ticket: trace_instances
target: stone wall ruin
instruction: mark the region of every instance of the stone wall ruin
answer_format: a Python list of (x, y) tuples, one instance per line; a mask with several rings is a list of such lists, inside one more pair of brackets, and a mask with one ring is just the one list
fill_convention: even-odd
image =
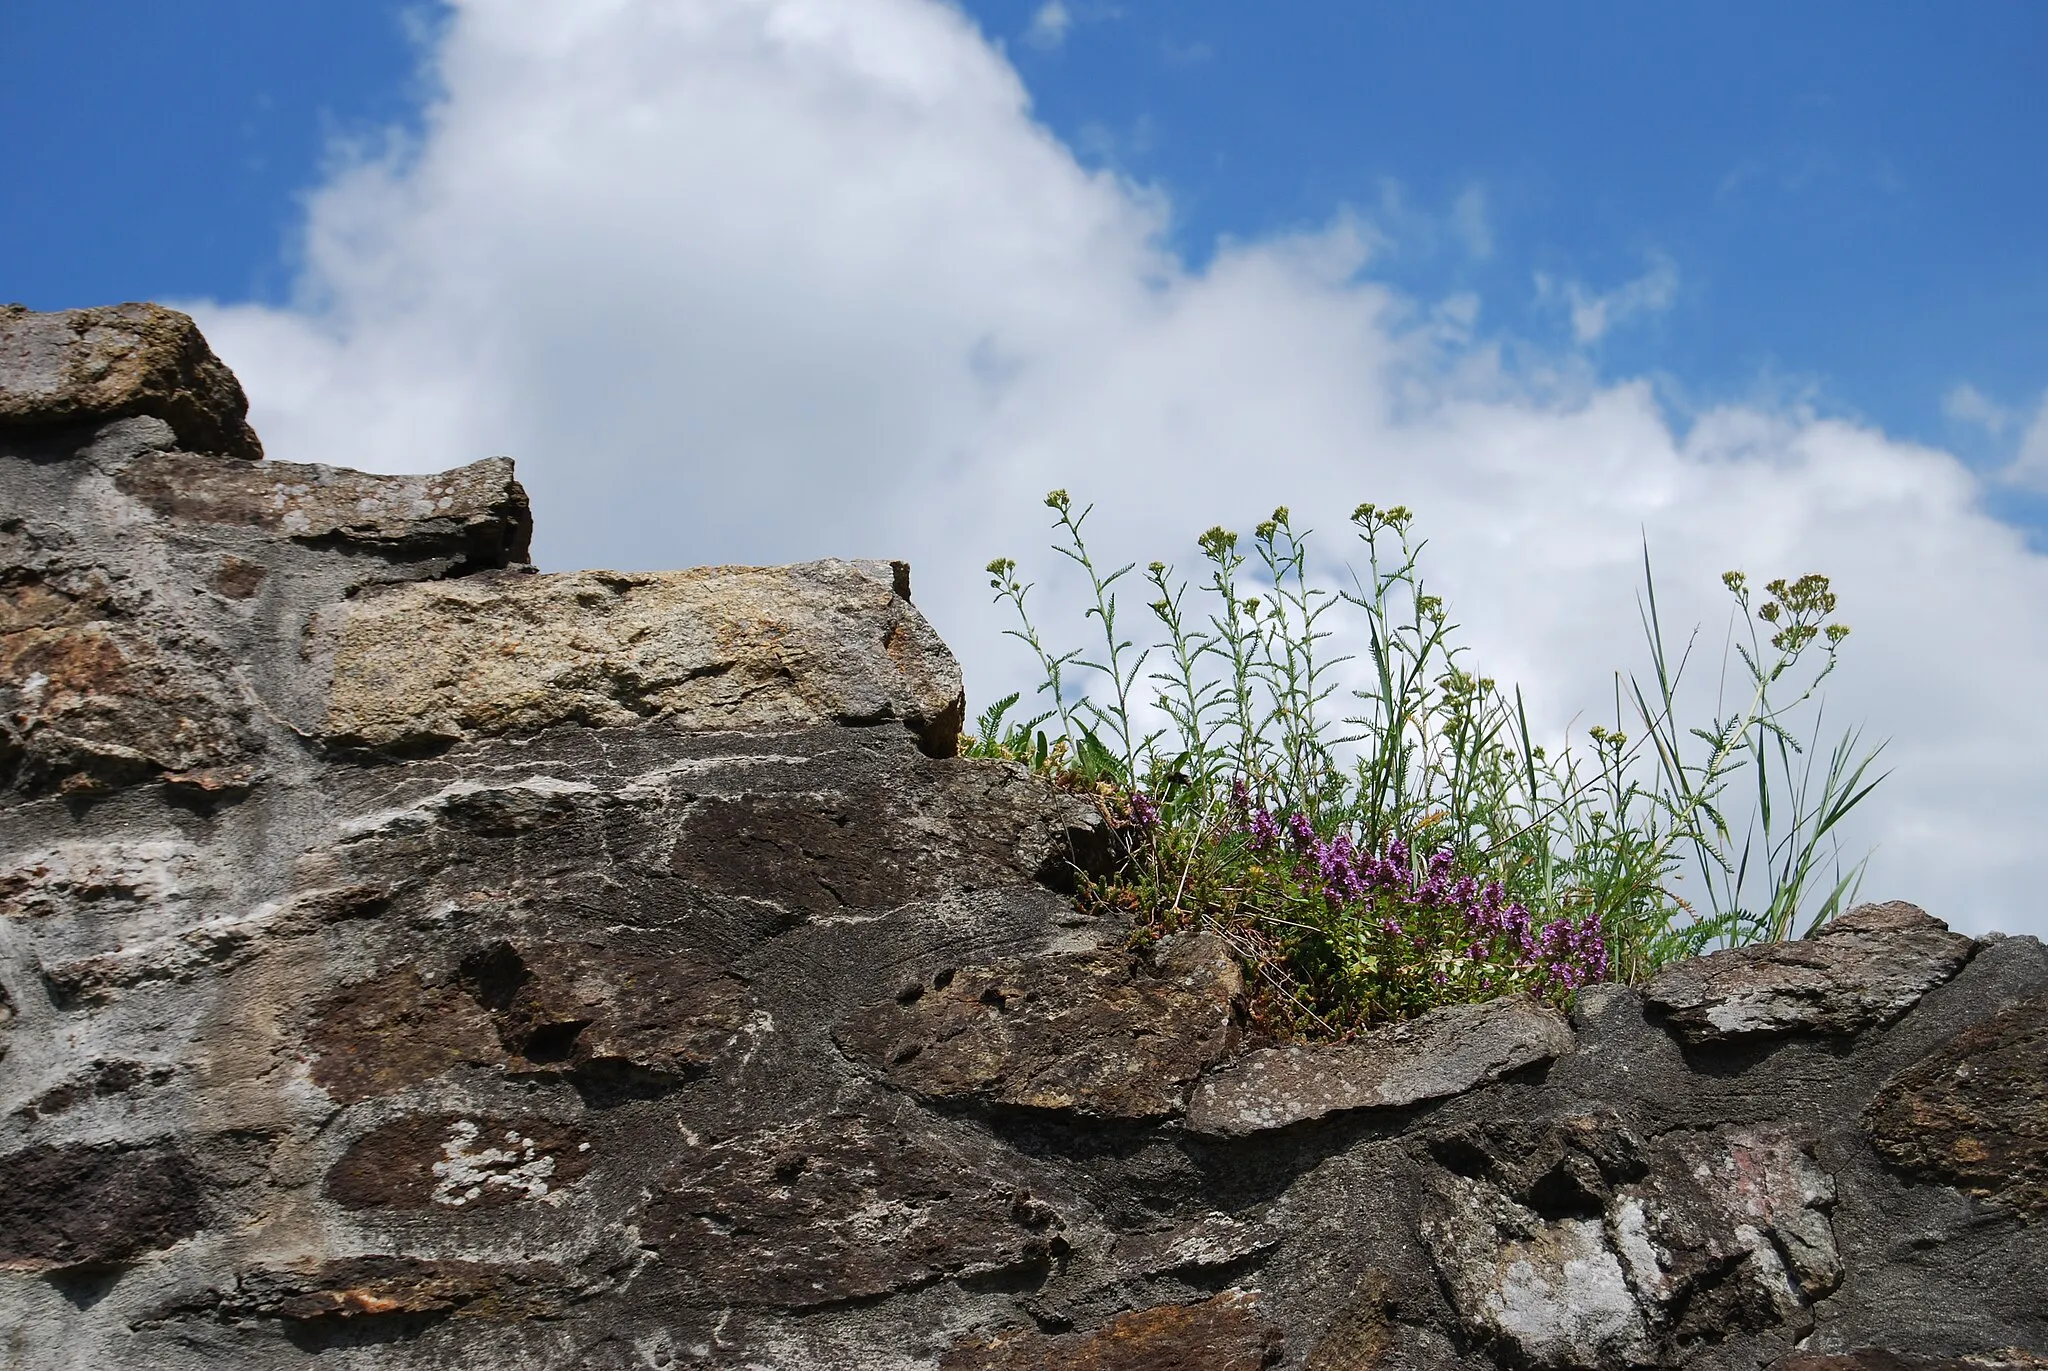
[(1134, 955), (1121, 926), (1077, 913), (1065, 883), (1105, 847), (1098, 815), (1008, 764), (957, 758), (961, 678), (891, 562), (534, 575), (526, 498), (502, 458), (415, 478), (262, 460), (239, 387), (183, 315), (134, 305), (59, 314), (0, 312), (0, 1363), (27, 1368), (848, 1368), (1107, 1371), (1666, 1366), (1827, 1371), (2048, 1365), (2048, 956), (2034, 938), (1964, 938), (1909, 904), (1864, 905), (1810, 941), (1711, 955), (1640, 986), (1590, 989), (1569, 1018), (1513, 1000), (1448, 1010), (1340, 1047), (1247, 1042), (1236, 961), (1214, 938), (1184, 935)]

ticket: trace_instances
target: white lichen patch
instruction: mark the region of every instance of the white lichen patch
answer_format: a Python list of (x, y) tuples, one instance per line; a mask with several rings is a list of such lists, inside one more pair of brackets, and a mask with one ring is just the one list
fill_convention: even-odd
[(480, 1142), (481, 1130), (478, 1124), (462, 1119), (452, 1126), (449, 1138), (442, 1145), (444, 1159), (433, 1164), (436, 1185), (431, 1197), (434, 1203), (455, 1207), (466, 1206), (493, 1192), (513, 1192), (516, 1198), (555, 1202), (550, 1180), (556, 1169), (555, 1157), (540, 1150), (536, 1141), (508, 1128), (502, 1139)]

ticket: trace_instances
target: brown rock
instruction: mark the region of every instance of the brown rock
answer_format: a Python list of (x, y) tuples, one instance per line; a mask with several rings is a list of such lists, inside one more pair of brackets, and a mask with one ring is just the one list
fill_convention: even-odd
[(1955, 976), (1971, 954), (1971, 941), (1909, 903), (1861, 904), (1832, 920), (1811, 938), (1724, 950), (1668, 968), (1645, 985), (1644, 999), (1684, 1041), (1696, 1044), (1755, 1036), (1810, 1032), (1845, 1035), (1893, 1021), (1911, 1009), (1927, 991)]
[(316, 1009), (306, 1043), (312, 1057), (311, 1078), (337, 1100), (347, 1103), (391, 1092), (431, 1079), (460, 1064), (499, 1064), (506, 1058), (490, 1016), (471, 997), (452, 985), (426, 986), (415, 969), (404, 968), (350, 986)]
[(634, 1068), (662, 1076), (682, 1077), (709, 1063), (747, 1024), (745, 988), (734, 978), (673, 954), (580, 944), (541, 944), (522, 948), (502, 941), (464, 960), (460, 974), (463, 985), (493, 1016), (500, 1042), (511, 1055), (513, 1068), (578, 1070)]
[(1414, 1020), (1380, 1029), (1352, 1043), (1313, 1046), (1287, 1045), (1256, 1050), (1203, 1078), (1189, 1104), (1188, 1126), (1192, 1131), (1224, 1137), (1243, 1136), (1352, 1110), (1394, 1108), (1459, 1094), (1572, 1050), (1574, 1034), (1560, 1014), (1522, 998), (1503, 998), (1481, 1004), (1446, 1006)]
[(238, 1272), (230, 1291), (211, 1290), (199, 1298), (176, 1302), (151, 1312), (150, 1321), (164, 1321), (199, 1313), (216, 1319), (273, 1318), (295, 1323), (432, 1319), (449, 1316), (501, 1321), (551, 1317), (566, 1303), (565, 1273), (549, 1264), (504, 1265), (455, 1260), (426, 1260), (386, 1255), (365, 1255), (330, 1260), (299, 1268), (261, 1268)]
[(212, 586), (217, 592), (230, 599), (243, 600), (253, 597), (257, 593), (268, 574), (267, 569), (259, 563), (231, 555), (222, 556), (212, 581)]
[(72, 793), (91, 793), (156, 779), (210, 791), (245, 789), (255, 776), (245, 709), (222, 689), (214, 649), (147, 621), (140, 601), (97, 568), (48, 565), (0, 570), (0, 772), (13, 771), (15, 784), (35, 794), (56, 787)]
[(119, 1266), (194, 1234), (207, 1224), (207, 1209), (198, 1170), (182, 1152), (167, 1146), (122, 1147), (69, 1144), (31, 1147), (0, 1159), (0, 1255), (0, 1268), (35, 1269)]
[(1242, 991), (1241, 969), (1226, 944), (1210, 935), (1188, 935), (1161, 942), (1151, 961), (1114, 951), (1058, 955), (963, 968), (943, 975), (929, 988), (918, 984), (856, 1015), (837, 1035), (843, 1051), (872, 1065), (889, 1084), (927, 1098), (1067, 1112), (1092, 1117), (1139, 1119), (1164, 1117), (1181, 1111), (1189, 1082), (1235, 1045), (1234, 1002)]
[(2048, 1000), (2039, 1000), (2009, 1009), (1961, 1033), (1888, 1081), (1866, 1112), (1863, 1123), (1875, 1148), (1889, 1164), (1912, 1177), (1949, 1185), (2038, 1214), (2048, 1212)]
[(830, 560), (779, 568), (717, 567), (666, 573), (582, 572), (542, 576), (483, 576), (397, 588), (346, 606), (325, 632), (333, 655), (333, 685), (322, 732), (341, 745), (379, 750), (430, 747), (476, 737), (530, 734), (561, 723), (603, 728), (655, 719), (685, 731), (766, 730), (895, 721), (909, 728), (931, 755), (953, 755), (964, 708), (958, 667), (938, 636), (900, 593), (890, 564)]
[(580, 1129), (539, 1117), (502, 1118), (447, 1114), (399, 1118), (359, 1138), (327, 1174), (325, 1192), (346, 1209), (480, 1209), (526, 1201), (547, 1201), (584, 1176), (593, 1161), (591, 1145)]
[(1045, 1270), (1066, 1250), (1063, 1220), (1052, 1206), (1032, 1195), (1013, 1171), (992, 1174), (987, 1157), (934, 1134), (910, 1134), (858, 1116), (810, 1120), (741, 1137), (686, 1156), (650, 1206), (641, 1225), (642, 1243), (655, 1249), (692, 1303), (803, 1309), (918, 1287), (946, 1278), (1028, 1275)]
[(1161, 1306), (1122, 1314), (1093, 1331), (1052, 1335), (1030, 1330), (957, 1345), (941, 1358), (941, 1371), (1258, 1371), (1279, 1361), (1284, 1348), (1282, 1334), (1259, 1316), (1257, 1293), (1232, 1289), (1198, 1304)]
[(518, 1320), (553, 1315), (563, 1303), (559, 1270), (545, 1266), (508, 1267), (460, 1261), (425, 1261), (399, 1257), (369, 1256), (325, 1262), (281, 1291), (277, 1300), (258, 1310), (289, 1321), (360, 1318), (365, 1316), (439, 1314), (494, 1320)]
[(189, 316), (151, 304), (132, 304), (38, 314), (17, 305), (0, 306), (0, 426), (95, 422), (145, 415), (166, 420), (186, 447), (251, 460), (262, 457), (260, 443), (246, 422), (247, 400), (235, 376), (216, 358)]
[(404, 557), (452, 556), (471, 568), (504, 566), (527, 560), (532, 520), (525, 492), (514, 478), (512, 461), (495, 457), (431, 476), (385, 476), (317, 465), (271, 462), (256, 464), (182, 452), (154, 452), (135, 458), (115, 478), (118, 487), (159, 515), (180, 522), (244, 527), (304, 542), (350, 544)]

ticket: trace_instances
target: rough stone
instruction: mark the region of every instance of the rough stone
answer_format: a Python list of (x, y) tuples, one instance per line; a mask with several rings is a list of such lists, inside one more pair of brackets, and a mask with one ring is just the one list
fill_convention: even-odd
[(36, 1146), (0, 1158), (0, 1173), (7, 1181), (0, 1189), (0, 1269), (34, 1270), (120, 1266), (191, 1236), (206, 1224), (206, 1207), (197, 1170), (183, 1152), (168, 1146), (130, 1147), (69, 1144)]
[(1669, 1361), (1704, 1341), (1719, 1341), (1732, 1330), (1767, 1332), (1784, 1324), (1801, 1331), (1812, 1326), (1811, 1306), (1839, 1286), (1844, 1271), (1827, 1214), (1838, 1198), (1833, 1179), (1818, 1166), (1812, 1144), (1782, 1127), (1725, 1127), (1704, 1132), (1676, 1131), (1648, 1144), (1614, 1114), (1578, 1114), (1543, 1123), (1492, 1123), (1447, 1129), (1428, 1138), (1429, 1151), (1451, 1173), (1434, 1180), (1421, 1236), (1466, 1326), (1474, 1335), (1537, 1365), (1587, 1367)]
[(1799, 1032), (1845, 1035), (1899, 1018), (1932, 988), (1952, 978), (1971, 954), (1971, 942), (1909, 903), (1859, 905), (1826, 924), (1813, 938), (1725, 950), (1667, 969), (1649, 982), (1643, 996), (1685, 1041), (1694, 1044)]
[(489, 1014), (469, 996), (453, 985), (427, 986), (414, 968), (406, 967), (344, 989), (316, 1011), (307, 1039), (313, 1080), (337, 1100), (349, 1102), (393, 1092), (437, 1077), (461, 1064), (495, 1064), (505, 1057)]
[(1453, 1174), (1436, 1180), (1420, 1234), (1470, 1334), (1501, 1346), (1513, 1357), (1539, 1366), (1593, 1368), (1642, 1363), (1649, 1355), (1648, 1329), (1619, 1257), (1608, 1245), (1599, 1219), (1567, 1218), (1549, 1221), (1485, 1183)]
[(940, 1360), (941, 1371), (1257, 1371), (1278, 1362), (1284, 1350), (1284, 1336), (1259, 1315), (1257, 1295), (1252, 1292), (1231, 1289), (1198, 1304), (1161, 1306), (1122, 1314), (1089, 1332), (1051, 1335), (1030, 1330), (957, 1345)]
[(873, 1067), (890, 1084), (928, 1099), (1066, 1112), (1089, 1117), (1136, 1119), (1166, 1117), (1182, 1110), (1188, 1086), (1203, 1067), (1223, 1057), (1235, 1042), (1234, 1005), (1242, 991), (1241, 970), (1227, 946), (1209, 934), (1166, 940), (1150, 960), (1117, 952), (1090, 952), (945, 970), (856, 1015), (838, 1035), (844, 1050)]
[(1013, 1170), (1006, 1173), (961, 1146), (850, 1117), (819, 1119), (748, 1135), (684, 1157), (647, 1212), (642, 1241), (656, 1249), (686, 1300), (803, 1310), (922, 1286), (933, 1281), (1042, 1272), (1066, 1251), (1065, 1223), (1055, 1207), (1034, 1195)]
[(131, 304), (38, 314), (17, 305), (0, 306), (0, 426), (39, 426), (64, 423), (98, 423), (145, 414), (166, 421), (189, 448), (252, 460), (262, 456), (260, 443), (246, 422), (247, 400), (236, 377), (217, 359), (189, 316), (156, 305)]
[(0, 775), (27, 792), (102, 793), (141, 781), (161, 780), (205, 791), (244, 790), (256, 775), (246, 708), (228, 680), (218, 645), (151, 624), (143, 597), (98, 567), (50, 563), (0, 569)]
[(367, 1255), (326, 1261), (302, 1268), (259, 1269), (237, 1273), (231, 1288), (159, 1307), (149, 1318), (156, 1323), (201, 1314), (214, 1319), (270, 1318), (295, 1323), (399, 1321), (451, 1317), (511, 1321), (550, 1317), (565, 1304), (564, 1275), (558, 1268), (536, 1263), (508, 1266), (464, 1261), (424, 1260), (397, 1256)]
[(532, 734), (553, 725), (618, 726), (653, 718), (679, 730), (787, 729), (826, 724), (901, 723), (935, 756), (952, 756), (965, 709), (958, 668), (941, 641), (901, 593), (889, 564), (826, 560), (783, 569), (721, 567), (662, 573), (582, 572), (542, 576), (480, 577), (405, 586), (338, 608), (329, 627), (335, 679), (322, 731), (338, 744), (380, 750), (416, 750), (477, 737)]
[(1890, 1163), (1911, 1177), (1948, 1185), (2034, 1213), (2048, 1212), (2048, 999), (2011, 1008), (1961, 1033), (1887, 1082), (1864, 1116), (1873, 1147)]
[(501, 941), (464, 960), (459, 974), (478, 1002), (492, 1012), (513, 1069), (636, 1070), (677, 1078), (701, 1068), (732, 1043), (748, 1022), (744, 987), (733, 977), (669, 954), (586, 944), (553, 943), (524, 949)]
[[(225, 525), (316, 544), (359, 546), (407, 558), (450, 556), (469, 568), (495, 568), (526, 561), (531, 531), (530, 509), (508, 459), (492, 458), (432, 476), (381, 476), (332, 467), (280, 462), (247, 463), (210, 455), (171, 451), (146, 453), (125, 466), (116, 477), (116, 486), (155, 513), (176, 522)], [(241, 599), (252, 593), (251, 574), (260, 579), (261, 568), (237, 559), (216, 578), (222, 593)]]
[(308, 1034), (313, 1079), (337, 1099), (350, 1101), (401, 1090), (463, 1065), (489, 1065), (524, 1073), (570, 1073), (620, 1088), (686, 1077), (731, 1044), (748, 1023), (744, 987), (733, 978), (674, 955), (589, 944), (558, 943), (524, 947), (498, 940), (460, 959), (452, 976), (429, 986), (414, 966), (400, 967), (347, 989), (320, 1008)]
[(1285, 1045), (1258, 1049), (1201, 1079), (1190, 1105), (1188, 1125), (1192, 1131), (1224, 1137), (1245, 1136), (1353, 1110), (1398, 1108), (1462, 1093), (1572, 1050), (1573, 1034), (1562, 1016), (1533, 1002), (1505, 997), (1482, 1004), (1447, 1007), (1405, 1023), (1378, 1030), (1352, 1043), (1320, 1046)]
[(525, 1201), (549, 1201), (581, 1178), (592, 1164), (591, 1144), (581, 1130), (545, 1119), (439, 1116), (407, 1116), (375, 1129), (354, 1143), (326, 1176), (325, 1192), (346, 1209), (482, 1209)]

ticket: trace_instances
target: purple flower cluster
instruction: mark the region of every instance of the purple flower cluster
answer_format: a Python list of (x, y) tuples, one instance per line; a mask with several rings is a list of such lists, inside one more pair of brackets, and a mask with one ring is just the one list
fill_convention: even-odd
[[(1405, 939), (1416, 952), (1426, 952), (1432, 942), (1449, 942), (1472, 968), (1482, 989), (1493, 990), (1495, 975), (1517, 980), (1533, 989), (1567, 991), (1607, 979), (1609, 957), (1598, 913), (1576, 920), (1566, 917), (1538, 925), (1525, 905), (1508, 899), (1501, 883), (1458, 873), (1455, 852), (1447, 846), (1436, 850), (1417, 868), (1408, 843), (1391, 838), (1378, 853), (1362, 850), (1342, 830), (1326, 840), (1318, 836), (1306, 815), (1296, 812), (1279, 821), (1267, 808), (1253, 808), (1241, 780), (1233, 787), (1232, 808), (1239, 829), (1259, 852), (1279, 845), (1283, 831), (1296, 858), (1296, 879), (1319, 890), (1332, 912), (1366, 903), (1374, 905), (1379, 931), (1389, 939)], [(1441, 986), (1450, 979), (1440, 974), (1433, 978)]]

